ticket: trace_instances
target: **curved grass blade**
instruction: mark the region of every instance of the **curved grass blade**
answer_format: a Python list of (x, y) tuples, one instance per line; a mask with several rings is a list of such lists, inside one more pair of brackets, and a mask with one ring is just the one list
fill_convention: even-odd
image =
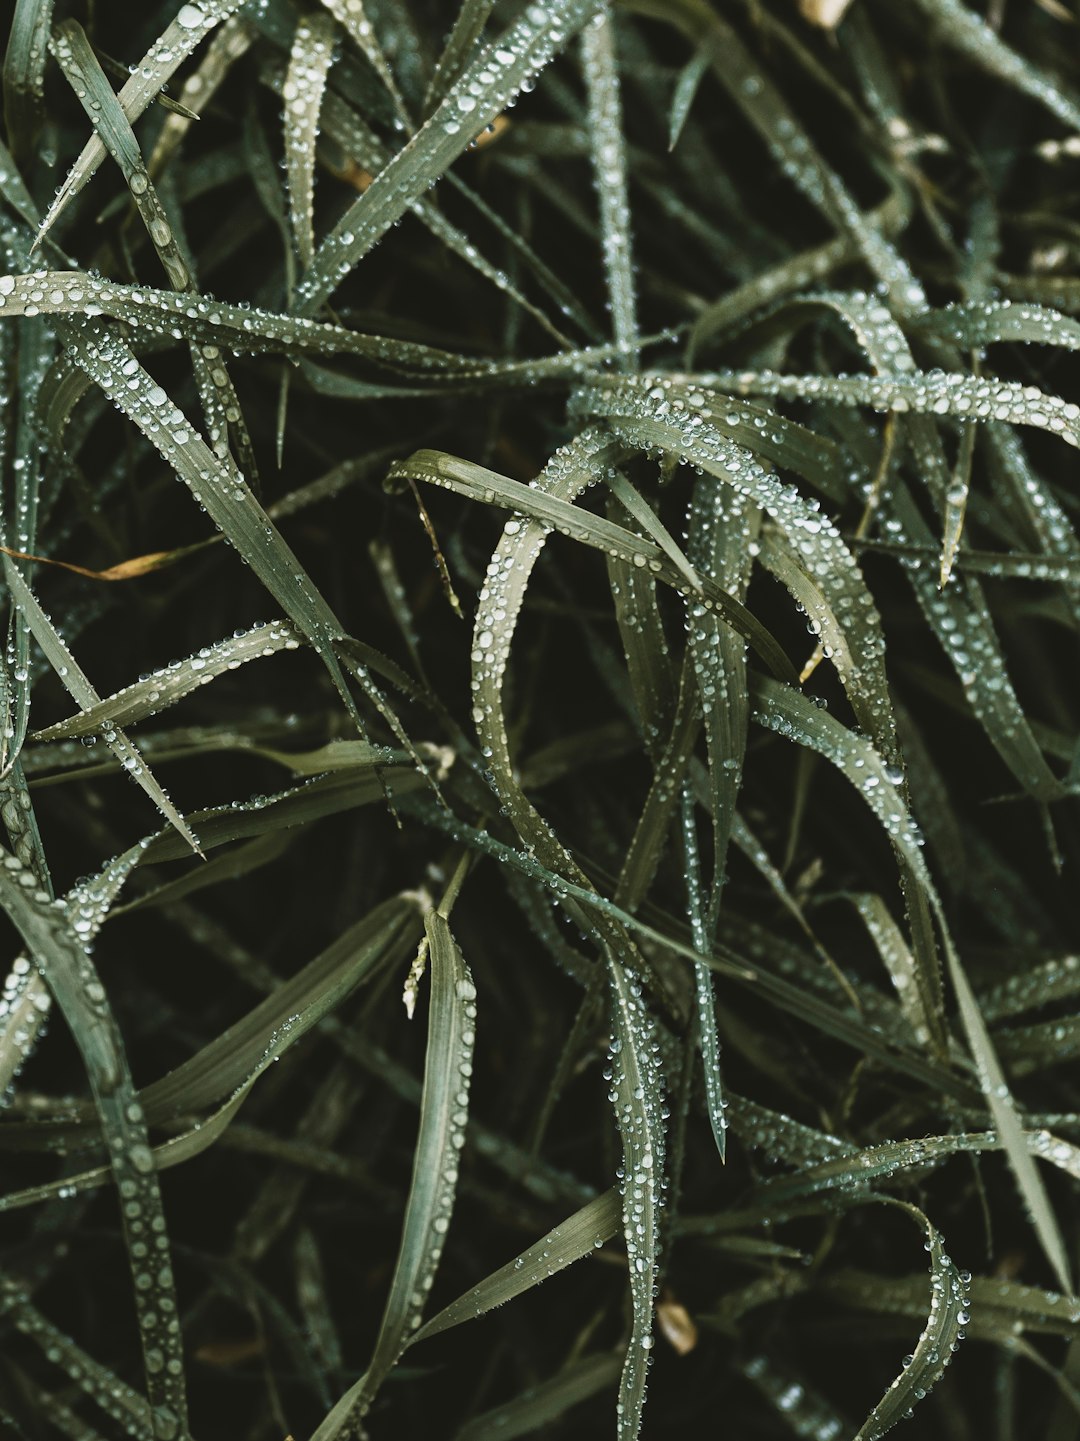
[[(135, 206), (173, 290), (186, 294), (197, 294), (190, 262), (184, 254), (147, 168), (136, 137), (79, 23), (66, 20), (53, 35), (53, 51), (84, 109), (122, 173)], [(192, 344), (191, 352), (210, 439), (216, 453), (227, 459), (230, 422), (237, 434), (238, 450), (249, 474), (256, 478), (254, 455), (235, 391), (219, 348)]]
[(303, 644), (303, 633), (289, 621), (277, 621), (257, 625), (246, 631), (202, 648), (184, 660), (171, 663), (107, 698), (86, 706), (80, 714), (33, 732), (32, 739), (40, 743), (76, 738), (101, 732), (104, 728), (135, 724), (161, 712), (222, 674), (230, 673), (249, 661), (285, 650), (295, 650)]
[[(76, 271), (38, 272), (25, 276), (0, 276), (0, 318), (39, 314), (104, 316), (124, 321), (151, 335), (173, 337), (177, 331), (187, 340), (246, 353), (272, 352), (278, 355), (345, 354), (409, 375), (420, 384), (423, 374), (457, 373), (462, 381), (534, 384), (537, 380), (576, 377), (585, 369), (610, 357), (611, 347), (604, 346), (526, 361), (495, 361), (451, 353), (418, 343), (371, 335), (295, 316), (225, 303), (204, 296), (195, 304), (191, 297), (143, 286), (127, 286)], [(379, 396), (385, 392), (370, 386), (366, 393)], [(408, 389), (386, 393), (414, 394)]]
[[(617, 1430), (622, 1441), (634, 1441), (640, 1428), (652, 1324), (652, 1295), (657, 1273), (659, 1188), (662, 1183), (664, 1150), (662, 1074), (653, 1018), (643, 1002), (636, 976), (646, 968), (623, 923), (597, 906), (582, 907), (570, 897), (570, 886), (557, 884), (568, 912), (583, 925), (604, 956), (612, 1004), (612, 1100), (622, 1142), (624, 1166), (624, 1232), (629, 1256), (633, 1322), (620, 1390)], [(590, 884), (567, 849), (523, 794), (512, 766), (501, 689), (514, 634), (532, 571), (551, 526), (539, 519), (525, 518), (509, 521), (490, 563), (475, 622), (473, 653), (473, 714), (482, 750), (489, 759), (492, 785), (515, 827), (541, 865), (582, 883), (573, 889), (588, 898)], [(534, 491), (521, 486), (525, 494), (557, 499), (567, 508), (606, 467), (614, 450), (609, 439), (595, 430), (579, 437), (550, 460)]]
[[(678, 590), (687, 588), (681, 567), (677, 569), (657, 543), (637, 536), (608, 520), (576, 507), (572, 502), (515, 481), (467, 461), (432, 451), (420, 451), (390, 468), (388, 485), (408, 479), (420, 479), (489, 504), (503, 505), (521, 515), (530, 516), (545, 528), (563, 530), (573, 538), (650, 572)], [(775, 640), (749, 611), (713, 582), (701, 580), (703, 603), (715, 607), (726, 623), (741, 632), (776, 674), (793, 675), (792, 668)], [(601, 472), (624, 457), (629, 447), (603, 442), (598, 432), (587, 432), (581, 441), (596, 451), (595, 466)]]
[(367, 1372), (342, 1398), (319, 1426), (311, 1441), (328, 1441), (357, 1427), (382, 1383), (418, 1329), (422, 1313), (439, 1262), (449, 1224), (458, 1182), (458, 1153), (464, 1142), (475, 1033), (475, 985), (444, 915), (432, 909), (424, 917), (430, 959), (431, 991), (427, 1050), (419, 1132), (399, 1253), (373, 1356)]
[(1080, 323), (1056, 310), (1040, 305), (1008, 300), (998, 301), (981, 300), (977, 302), (958, 303), (920, 315), (915, 322), (919, 331), (940, 337), (965, 348), (981, 348), (1000, 343), (1044, 344), (1069, 351), (1080, 349)]
[(152, 907), (168, 906), (196, 892), (218, 885), (224, 880), (238, 879), (274, 862), (287, 851), (293, 838), (279, 832), (270, 832), (193, 868), (187, 874), (141, 894), (136, 898), (113, 908), (112, 914), (116, 916)]
[[(893, 1141), (859, 1150), (849, 1148), (840, 1156), (805, 1164), (798, 1174), (765, 1180), (751, 1196), (751, 1204), (760, 1207), (762, 1214), (781, 1216), (793, 1202), (826, 1191), (842, 1191), (845, 1196), (883, 1184), (904, 1184), (910, 1179), (900, 1173), (930, 1171), (957, 1154), (976, 1154), (1002, 1148), (997, 1132), (987, 1132), (924, 1137), (914, 1140)], [(1032, 1155), (1042, 1156), (1074, 1178), (1078, 1173), (1079, 1149), (1042, 1131), (1024, 1131), (1024, 1141)]]
[(72, 88), (106, 147), (119, 167), (171, 285), (178, 291), (190, 288), (190, 276), (157, 193), (149, 178), (137, 139), (78, 21), (67, 20), (57, 27), (52, 40), (52, 50)]
[[(1015, 777), (1030, 794), (1042, 801), (1051, 801), (1062, 795), (1062, 785), (1047, 763), (1009, 677), (988, 605), (974, 576), (956, 576), (945, 592), (924, 568), (906, 571), (917, 599), (961, 683), (972, 712)], [(920, 545), (932, 545), (932, 535), (913, 498), (902, 483), (896, 483), (891, 502), (892, 518), (900, 523), (898, 534), (903, 540)], [(972, 656), (978, 657), (978, 665), (972, 665)]]
[[(216, 1111), (179, 1136), (150, 1147), (155, 1169), (160, 1171), (179, 1165), (200, 1155), (224, 1135), (247, 1096), (257, 1076), (252, 1076), (250, 1085), (245, 1083)], [(105, 1184), (113, 1174), (108, 1164), (90, 1168), (59, 1180), (0, 1195), (0, 1214), (56, 1199), (67, 1200)]]
[[(856, 242), (846, 233), (816, 247), (798, 253), (746, 281), (705, 308), (694, 322), (687, 344), (687, 365), (691, 364), (698, 351), (713, 338), (741, 328), (753, 314), (792, 293), (809, 289), (839, 268), (857, 258), (860, 252)], [(870, 214), (871, 224), (890, 236), (906, 222), (908, 206), (903, 194), (895, 194)]]
[(737, 984), (751, 987), (755, 995), (766, 997), (779, 1008), (899, 1074), (905, 1074), (968, 1105), (980, 1105), (979, 1089), (953, 1070), (906, 1048), (901, 1041), (886, 1038), (862, 1019), (853, 1019), (848, 1011), (822, 999), (815, 991), (776, 974), (751, 954), (724, 946), (704, 957), (681, 939), (679, 922), (671, 917), (663, 917), (664, 931), (634, 916), (591, 888), (565, 878), (529, 855), (432, 807), (405, 802), (404, 807), (422, 821), (506, 865), (550, 891), (562, 905), (573, 905), (583, 917), (611, 918), (630, 934), (637, 934), (666, 952), (685, 958), (690, 964), (703, 959), (714, 972)]
[[(707, 399), (701, 388), (658, 376), (629, 378), (577, 393), (575, 406), (606, 422), (626, 444), (660, 448), (685, 458), (768, 512), (782, 529), (803, 572), (815, 575), (814, 587), (826, 584), (833, 609), (846, 613), (849, 642), (833, 659), (860, 720), (888, 753), (896, 752), (892, 711), (883, 665), (884, 643), (876, 610), (866, 603), (865, 585), (854, 558), (835, 527), (815, 505), (781, 482), (704, 418)], [(716, 583), (703, 578), (706, 596)]]
[(173, 1441), (187, 1433), (184, 1370), (176, 1296), (167, 1249), (156, 1240), (152, 1271), (145, 1259), (153, 1233), (166, 1237), (161, 1198), (143, 1114), (137, 1100), (119, 1031), (96, 971), (66, 919), (49, 908), (47, 894), (21, 887), (16, 876), (22, 868), (16, 857), (8, 855), (0, 866), (0, 900), (42, 971), (80, 1050), (94, 1096), (114, 1178), (125, 1203), (121, 1209), (134, 1286), (154, 1441)]
[[(396, 798), (431, 783), (411, 765), (389, 764), (378, 749), (373, 747), (371, 764), (317, 777), (300, 786), (267, 797), (192, 813), (192, 820), (198, 827), (200, 842), (205, 851), (230, 841), (250, 838), (277, 829), (291, 827), (386, 798), (387, 790)], [(141, 864), (154, 864), (188, 857), (189, 853), (175, 833), (161, 832), (147, 843)]]
[[(1025, 1334), (1070, 1336), (1075, 1334), (1080, 1315), (1075, 1299), (1001, 1278), (976, 1276), (970, 1282), (970, 1316), (964, 1327), (973, 1338), (1009, 1343), (1008, 1338)], [(925, 1279), (921, 1276), (886, 1278), (851, 1269), (844, 1269), (821, 1279), (820, 1286), (825, 1295), (860, 1309), (885, 1311), (890, 1314), (916, 1317), (925, 1314)]]
[(940, 998), (928, 993), (923, 969), (918, 965), (900, 928), (880, 895), (860, 892), (848, 897), (858, 912), (887, 970), (914, 1037), (922, 1045), (930, 1044), (933, 1033), (929, 1018), (935, 1011)]
[[(419, 914), (414, 899), (392, 896), (353, 925), (295, 975), (277, 983), (269, 996), (190, 1058), (142, 1089), (137, 1098), (147, 1125), (159, 1126), (235, 1100), (260, 1075), (267, 1057), (279, 1056), (316, 1026), (383, 965), (414, 948), (419, 931)], [(4, 1128), (4, 1144), (9, 1146), (17, 1133), (21, 1143), (56, 1150), (81, 1145), (96, 1128), (92, 1113), (77, 1121), (14, 1124), (12, 1129)]]
[(769, 371), (714, 373), (701, 377), (699, 383), (738, 395), (761, 394), (783, 399), (821, 400), (842, 405), (867, 407), (880, 412), (944, 415), (981, 422), (1006, 421), (1014, 425), (1029, 425), (1059, 437), (1071, 446), (1080, 447), (1080, 406), (1034, 387), (988, 377), (976, 377), (953, 371), (933, 370), (910, 375), (849, 376), (789, 375)]
[(1068, 1260), (1050, 1201), (1024, 1139), (1016, 1107), (971, 988), (951, 940), (940, 901), (921, 854), (918, 833), (885, 766), (872, 747), (798, 693), (764, 677), (753, 678), (754, 719), (797, 743), (812, 747), (845, 773), (882, 824), (894, 848), (903, 856), (936, 916), (946, 955), (947, 966), (983, 1094), (1015, 1176), (1023, 1200), (1044, 1251), (1065, 1291), (1070, 1289)]
[[(573, 346), (545, 313), (522, 293), (503, 268), (482, 255), (474, 242), (432, 202), (420, 196), (409, 203), (409, 210), (460, 259), (508, 296), (566, 349)], [(592, 340), (600, 338), (571, 289), (559, 280), (523, 238), (452, 171), (446, 179), (501, 236), (522, 260), (559, 307), (574, 320)], [(388, 162), (391, 154), (350, 105), (332, 91), (325, 94), (321, 114), (324, 128), (346, 151), (363, 172), (376, 175)], [(280, 89), (284, 83), (275, 67), (267, 67), (262, 74), (273, 89)]]
[(930, 1255), (931, 1299), (927, 1323), (907, 1364), (860, 1428), (854, 1441), (875, 1441), (911, 1412), (911, 1407), (924, 1398), (941, 1377), (951, 1359), (954, 1346), (963, 1337), (970, 1301), (959, 1271), (945, 1251), (940, 1234), (921, 1212), (905, 1203), (892, 1202), (900, 1206), (925, 1228)]

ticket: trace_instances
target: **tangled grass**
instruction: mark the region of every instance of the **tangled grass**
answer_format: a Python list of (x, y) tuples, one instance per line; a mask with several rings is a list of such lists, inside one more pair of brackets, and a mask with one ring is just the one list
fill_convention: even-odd
[(914, 1412), (912, 1436), (1077, 1441), (1076, 1183), (1080, 1178), (1077, 711), (1080, 234), (1071, 179), (1080, 144), (1077, 10), (1063, 0), (853, 0), (460, 0), (213, 0), (132, 5), (15, 0), (5, 55), (0, 187), (0, 457), (6, 646), (0, 666), (0, 898), (12, 961), (1, 1003), (0, 1421), (13, 1438), (272, 1438), (730, 1435), (871, 1441)]

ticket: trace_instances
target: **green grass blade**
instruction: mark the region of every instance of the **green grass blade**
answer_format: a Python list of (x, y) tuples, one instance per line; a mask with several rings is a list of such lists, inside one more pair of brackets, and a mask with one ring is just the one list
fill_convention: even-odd
[(234, 547), (309, 640), (323, 662), (347, 708), (363, 734), (362, 724), (334, 651), (334, 642), (345, 633), (280, 533), (274, 527), (238, 471), (229, 472), (123, 343), (100, 328), (91, 339), (86, 330), (69, 331), (65, 339), (77, 362), (128, 417), (144, 433)]
[[(210, 32), (240, 8), (241, 0), (201, 0), (196, 4), (183, 4), (171, 22), (132, 71), (117, 98), (125, 116), (132, 122), (141, 115), (180, 66)], [(107, 155), (104, 142), (95, 135), (87, 142), (52, 203), (38, 231), (35, 245), (40, 244), (70, 201), (88, 182)]]
[(597, 9), (601, 0), (554, 0), (548, 7), (533, 7), (497, 41), (485, 47), (452, 88), (433, 115), (347, 211), (321, 245), (297, 290), (298, 308), (303, 315), (317, 311), (332, 292), (418, 196), (439, 179), (470, 143), (518, 94)]
[(590, 137), (594, 178), (599, 197), (602, 249), (616, 346), (624, 365), (637, 349), (638, 333), (625, 143), (623, 138), (622, 107), (616, 56), (616, 35), (612, 9), (607, 1), (582, 31), (582, 60), (588, 93)]
[(13, 154), (23, 160), (28, 159), (44, 114), (44, 83), (53, 0), (15, 0), (3, 66), (4, 116), (8, 140)]
[(949, 974), (958, 1001), (961, 1019), (976, 1066), (981, 1086), (1033, 1227), (1061, 1287), (1067, 1293), (1071, 1293), (1070, 1264), (1051, 1203), (1024, 1139), (1016, 1106), (966, 974), (950, 941), (946, 938), (946, 955)]
[(607, 481), (609, 489), (626, 511), (639, 525), (643, 533), (661, 549), (679, 572), (691, 592), (702, 591), (702, 582), (696, 571), (664, 526), (652, 508), (618, 470), (611, 473)]
[(940, 1234), (915, 1207), (904, 1205), (904, 1209), (925, 1227), (930, 1255), (931, 1307), (926, 1326), (914, 1349), (911, 1359), (860, 1428), (854, 1441), (875, 1441), (909, 1413), (916, 1403), (923, 1399), (941, 1377), (951, 1358), (954, 1345), (962, 1336), (968, 1316), (969, 1298), (956, 1266), (945, 1252)]
[[(501, 362), (451, 353), (423, 344), (364, 333), (295, 316), (225, 303), (207, 297), (194, 307), (190, 299), (151, 287), (118, 285), (81, 272), (63, 271), (4, 277), (2, 319), (27, 314), (74, 314), (101, 315), (131, 323), (154, 334), (179, 332), (186, 340), (248, 353), (272, 352), (291, 357), (318, 353), (351, 355), (407, 376), (419, 386), (425, 373), (454, 372), (465, 382), (512, 383), (516, 376), (524, 386), (540, 380), (577, 376), (581, 370), (610, 357), (610, 346), (532, 360)], [(363, 394), (378, 395), (384, 393), (371, 387)], [(398, 393), (413, 394), (418, 392), (402, 387)]]
[(658, 756), (650, 789), (624, 860), (615, 894), (616, 902), (631, 912), (637, 911), (648, 891), (669, 842), (683, 779), (688, 768), (700, 726), (689, 664), (684, 669), (671, 733), (663, 750)]
[(190, 276), (155, 188), (149, 177), (137, 139), (80, 25), (72, 19), (58, 26), (52, 39), (52, 50), (77, 97), (124, 177), (132, 199), (143, 221), (171, 285), (179, 291), (190, 288)]
[(621, 1441), (636, 1441), (640, 1431), (653, 1338), (653, 1300), (658, 1271), (661, 1188), (664, 1173), (663, 1080), (654, 1044), (655, 1029), (637, 986), (614, 957), (609, 957), (612, 1015), (610, 1059), (612, 1075), (611, 1094), (623, 1146), (623, 1232), (627, 1247), (633, 1317), (631, 1333), (621, 1378), (617, 1414), (617, 1433)]
[(150, 1232), (166, 1235), (160, 1193), (142, 1111), (137, 1101), (121, 1038), (103, 986), (72, 928), (49, 907), (47, 894), (20, 886), (16, 877), (22, 865), (12, 856), (0, 868), (0, 903), (16, 926), (46, 978), (79, 1049), (92, 1088), (116, 1183), (126, 1203), (122, 1209), (125, 1240), (129, 1252), (154, 1441), (173, 1441), (187, 1434), (184, 1370), (175, 1288), (167, 1250), (159, 1249), (151, 1272), (144, 1257)]
[(494, 6), (494, 0), (461, 0), (457, 15), (426, 91), (423, 108), (426, 113), (444, 98), (448, 90), (457, 81), (479, 42)]
[(622, 1202), (614, 1189), (600, 1195), (555, 1227), (533, 1245), (443, 1309), (417, 1332), (413, 1344), (485, 1314), (533, 1288), (558, 1271), (591, 1254), (619, 1231)]
[(293, 237), (301, 267), (308, 268), (314, 255), (314, 221), (313, 208), (316, 148), (321, 107), (333, 56), (334, 22), (328, 14), (314, 14), (300, 19), (296, 28), (288, 69), (283, 86), (284, 112), (285, 158)]
[[(3, 559), (7, 584), (37, 643), (73, 699), (85, 710), (98, 705), (100, 698), (43, 610), (12, 561), (6, 555)], [(201, 853), (198, 838), (157, 781), (136, 746), (116, 726), (108, 725), (99, 732), (120, 763), (145, 792), (178, 833), (196, 853)]]
[(496, 1441), (530, 1434), (559, 1420), (572, 1407), (610, 1386), (619, 1374), (620, 1361), (617, 1355), (601, 1353), (570, 1363), (554, 1376), (525, 1391), (514, 1400), (474, 1418), (456, 1433), (455, 1441)]
[(1026, 94), (1073, 131), (1080, 130), (1080, 104), (1059, 81), (1043, 73), (1034, 65), (1011, 49), (984, 17), (961, 0), (917, 0), (918, 6), (941, 39), (974, 61), (977, 66), (1012, 87)]
[(960, 1014), (985, 1101), (991, 1113), (1040, 1243), (1064, 1289), (1069, 1290), (1069, 1267), (1050, 1201), (1024, 1140), (1015, 1104), (965, 973), (944, 924), (944, 912), (921, 855), (918, 836), (883, 762), (867, 745), (793, 691), (763, 678), (755, 681), (755, 719), (798, 743), (814, 747), (845, 772), (881, 823), (927, 897), (940, 925), (950, 979), (958, 1001)]
[(365, 10), (363, 0), (322, 0), (323, 4), (369, 62), (392, 101), (399, 118), (405, 118), (406, 108), (389, 63), (373, 26)]
[(933, 1033), (930, 1019), (938, 1003), (938, 998), (929, 992), (923, 968), (919, 966), (900, 928), (880, 895), (861, 893), (849, 897), (866, 927), (886, 968), (915, 1038), (921, 1044), (929, 1044)]
[[(422, 479), (489, 504), (499, 504), (523, 515), (534, 517), (546, 529), (563, 529), (573, 538), (650, 572), (678, 590), (687, 588), (682, 569), (674, 566), (658, 543), (637, 536), (610, 521), (574, 506), (571, 502), (522, 484), (471, 463), (435, 452), (421, 451), (390, 469), (390, 484), (409, 478)], [(741, 632), (777, 674), (792, 675), (792, 668), (775, 640), (749, 611), (713, 582), (700, 582), (705, 604), (713, 606), (729, 625)], [(597, 455), (589, 462), (599, 471), (622, 458), (626, 448), (612, 444), (592, 432), (580, 438)], [(600, 459), (605, 451), (611, 459)]]
[(118, 1377), (102, 1365), (41, 1313), (13, 1277), (5, 1276), (0, 1279), (0, 1310), (20, 1333), (50, 1355), (70, 1377), (78, 1379), (79, 1387), (102, 1411), (138, 1441), (150, 1441), (154, 1434), (150, 1410), (145, 1399)]
[(706, 45), (700, 45), (680, 72), (672, 97), (669, 124), (669, 150), (675, 149), (703, 79), (709, 68), (710, 58)]
[(475, 1030), (475, 985), (444, 915), (432, 909), (424, 918), (429, 951), (431, 992), (427, 1049), (419, 1134), (398, 1257), (373, 1356), (366, 1374), (346, 1393), (316, 1431), (313, 1441), (327, 1441), (355, 1427), (416, 1331), (442, 1253), (457, 1188), (460, 1145), (464, 1144)]
[(923, 415), (948, 415), (981, 422), (1006, 421), (1014, 425), (1029, 425), (1059, 437), (1072, 447), (1080, 446), (1080, 405), (1034, 387), (988, 377), (976, 377), (952, 371), (936, 370), (909, 376), (844, 377), (787, 375), (769, 371), (714, 374), (701, 378), (703, 383), (737, 395), (760, 394), (782, 399), (822, 400), (833, 404), (867, 407), (875, 411)]
[[(694, 979), (698, 1029), (702, 1055), (706, 1103), (711, 1129), (721, 1160), (726, 1160), (728, 1119), (726, 1114), (727, 1104), (723, 1087), (712, 973), (702, 960), (694, 960)], [(684, 783), (681, 799), (681, 812), (691, 933), (695, 950), (704, 953), (709, 948), (696, 828), (690, 787)]]
[(135, 724), (161, 712), (218, 677), (232, 672), (250, 661), (282, 651), (295, 650), (303, 644), (302, 632), (289, 621), (260, 623), (248, 630), (201, 648), (185, 660), (171, 663), (106, 698), (85, 707), (78, 715), (33, 732), (32, 739), (37, 742), (46, 742), (95, 734), (107, 728)]

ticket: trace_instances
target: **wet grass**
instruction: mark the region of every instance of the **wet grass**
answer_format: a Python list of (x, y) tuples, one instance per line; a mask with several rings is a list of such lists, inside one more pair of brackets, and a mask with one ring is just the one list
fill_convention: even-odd
[(787, 0), (496, 0), (75, 5), (16, 0), (6, 40), (0, 186), (0, 455), (6, 644), (0, 664), (0, 898), (10, 962), (1, 1005), (0, 1427), (14, 1438), (163, 1441), (712, 1435), (871, 1441), (898, 1423), (924, 1438), (1077, 1441), (1076, 1183), (1080, 1180), (1077, 713), (1080, 236), (1072, 175), (1080, 147), (1077, 11), (1068, 4)]

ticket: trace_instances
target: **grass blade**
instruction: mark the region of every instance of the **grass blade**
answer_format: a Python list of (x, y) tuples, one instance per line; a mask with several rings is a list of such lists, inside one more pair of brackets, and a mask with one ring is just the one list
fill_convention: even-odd
[(238, 472), (229, 473), (125, 345), (100, 328), (91, 339), (85, 330), (69, 333), (66, 340), (75, 360), (128, 417), (143, 432), (275, 598), (279, 601), (319, 654), (348, 710), (363, 733), (363, 728), (335, 654), (334, 643), (345, 632)]
[(616, 1355), (601, 1353), (569, 1364), (552, 1378), (531, 1388), (512, 1401), (474, 1418), (456, 1434), (455, 1441), (495, 1441), (529, 1434), (561, 1418), (570, 1408), (609, 1386), (618, 1375), (620, 1362)]
[(332, 60), (334, 25), (330, 15), (316, 14), (298, 21), (283, 90), (285, 105), (284, 125), (286, 165), (293, 237), (300, 263), (305, 269), (310, 265), (314, 252), (313, 207), (316, 141), (318, 136), (320, 111)]
[(44, 109), (44, 82), (53, 0), (16, 0), (3, 66), (4, 116), (8, 139), (13, 154), (21, 159), (29, 158), (35, 137), (42, 121)]
[[(125, 116), (132, 122), (141, 115), (179, 67), (213, 28), (225, 21), (240, 7), (242, 0), (199, 0), (198, 4), (182, 4), (176, 16), (131, 73), (117, 98)], [(89, 139), (52, 203), (38, 231), (35, 246), (40, 244), (71, 200), (87, 183), (105, 158), (107, 152), (103, 141), (95, 135)]]
[[(4, 555), (3, 560), (7, 584), (35, 639), (71, 696), (85, 711), (100, 704), (100, 698), (44, 612), (18, 570), (8, 557)], [(138, 750), (122, 731), (109, 724), (99, 732), (120, 763), (146, 793), (177, 832), (195, 852), (201, 854), (198, 838), (157, 781)]]
[[(547, 529), (564, 529), (575, 539), (649, 571), (677, 589), (685, 589), (682, 567), (677, 569), (657, 543), (634, 535), (613, 523), (574, 506), (572, 502), (545, 493), (465, 461), (434, 452), (421, 451), (390, 469), (389, 484), (408, 478), (422, 479), (491, 504), (500, 504), (522, 515), (532, 516)], [(792, 675), (792, 668), (776, 642), (752, 614), (712, 582), (701, 581), (704, 603), (717, 609), (727, 623), (744, 635), (777, 674)], [(604, 440), (596, 433), (588, 432), (579, 439), (582, 447), (596, 453), (589, 461), (599, 472), (608, 462), (620, 459), (624, 449)]]
[(500, 39), (485, 47), (449, 92), (436, 111), (347, 212), (323, 242), (297, 288), (299, 313), (312, 315), (412, 202), (443, 174), (477, 134), (490, 124), (596, 10), (601, 0), (553, 0), (546, 8), (533, 7)]
[(432, 909), (424, 916), (431, 975), (431, 998), (420, 1128), (399, 1253), (373, 1356), (367, 1372), (341, 1399), (316, 1431), (313, 1441), (327, 1441), (355, 1427), (420, 1325), (422, 1310), (435, 1275), (449, 1225), (458, 1179), (458, 1152), (464, 1140), (475, 1031), (475, 986), (444, 915)]
[(531, 1289), (561, 1269), (589, 1255), (616, 1234), (620, 1225), (621, 1203), (616, 1190), (609, 1190), (594, 1199), (546, 1234), (540, 1240), (443, 1309), (417, 1332), (413, 1344), (470, 1320), (476, 1319)]
[(132, 1274), (154, 1441), (174, 1441), (186, 1433), (186, 1406), (181, 1341), (172, 1271), (167, 1251), (159, 1247), (152, 1272), (144, 1259), (150, 1232), (166, 1236), (160, 1193), (142, 1111), (137, 1101), (120, 1036), (104, 990), (89, 959), (66, 920), (49, 908), (47, 894), (22, 887), (16, 878), (22, 864), (10, 855), (0, 867), (0, 903), (16, 926), (45, 977), (78, 1046), (92, 1088), (116, 1184), (126, 1203), (121, 1211)]
[(663, 1081), (654, 1042), (655, 1030), (637, 987), (617, 960), (609, 956), (612, 1015), (611, 1059), (612, 1097), (623, 1147), (623, 1232), (627, 1247), (633, 1316), (631, 1334), (621, 1376), (616, 1431), (621, 1441), (636, 1441), (640, 1431), (653, 1335), (653, 1300), (658, 1272), (661, 1183), (664, 1173)]
[(590, 137), (594, 176), (599, 198), (603, 256), (616, 346), (624, 364), (636, 353), (638, 334), (625, 147), (623, 138), (622, 111), (615, 48), (615, 28), (611, 6), (606, 2), (582, 32), (582, 57), (589, 102)]
[(857, 1433), (856, 1441), (875, 1441), (910, 1412), (912, 1406), (923, 1398), (939, 1380), (950, 1360), (954, 1344), (964, 1335), (963, 1328), (968, 1318), (969, 1299), (957, 1268), (945, 1251), (940, 1235), (927, 1219), (913, 1207), (904, 1205), (904, 1209), (925, 1226), (931, 1261), (931, 1307), (926, 1326), (915, 1347), (910, 1362), (898, 1376)]

